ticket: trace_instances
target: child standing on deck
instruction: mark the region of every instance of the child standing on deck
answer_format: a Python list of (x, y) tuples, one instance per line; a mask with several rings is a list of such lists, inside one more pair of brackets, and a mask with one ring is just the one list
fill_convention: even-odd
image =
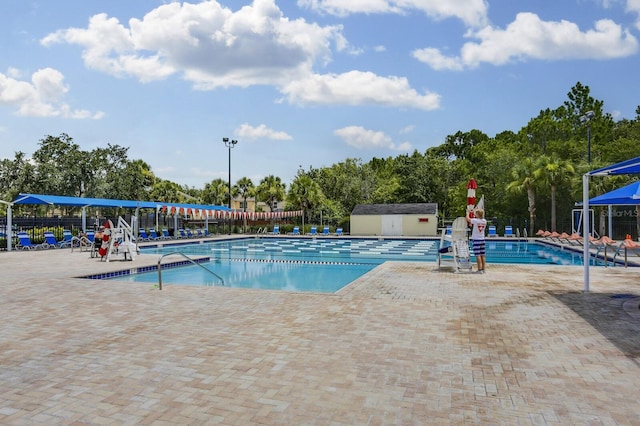
[(472, 227), (472, 237), (471, 235), (473, 251), (477, 262), (478, 273), (485, 273), (486, 260), (485, 259), (485, 236), (484, 234), (487, 222), (484, 218), (484, 210), (480, 209), (476, 209), (474, 212), (474, 218), (471, 217), (471, 210), (467, 211), (466, 217), (467, 221)]

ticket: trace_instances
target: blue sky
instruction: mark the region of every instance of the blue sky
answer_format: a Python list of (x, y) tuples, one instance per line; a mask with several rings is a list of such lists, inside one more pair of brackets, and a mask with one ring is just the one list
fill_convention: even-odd
[(222, 141), (223, 136), (240, 141), (232, 151), (232, 182), (247, 176), (257, 184), (265, 176), (276, 175), (289, 185), (299, 167), (325, 167), (349, 158), (384, 158), (440, 145), (448, 135), (477, 128), (491, 136), (505, 130), (518, 131), (542, 109), (559, 107), (577, 82), (587, 85), (614, 118), (633, 118), (640, 101), (638, 81), (640, 41), (640, 0), (486, 0), (282, 0), (175, 2), (152, 0), (2, 0), (0, 7), (0, 158), (13, 158), (16, 151), (32, 154), (46, 135), (69, 134), (84, 151), (114, 143), (129, 148), (129, 158), (146, 160), (158, 177), (197, 188), (216, 178), (228, 179), (228, 151)]

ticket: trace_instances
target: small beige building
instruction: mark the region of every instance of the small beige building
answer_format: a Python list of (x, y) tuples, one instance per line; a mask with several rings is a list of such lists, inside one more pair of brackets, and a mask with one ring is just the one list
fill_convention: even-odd
[(360, 204), (355, 207), (350, 216), (350, 234), (362, 236), (438, 236), (438, 203), (412, 203), (410, 204)]

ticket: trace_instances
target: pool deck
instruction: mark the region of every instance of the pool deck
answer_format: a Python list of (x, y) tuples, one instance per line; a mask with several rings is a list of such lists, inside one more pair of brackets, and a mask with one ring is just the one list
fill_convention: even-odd
[(569, 266), (489, 265), (485, 275), (437, 271), (435, 263), (387, 262), (335, 294), (326, 294), (167, 285), (160, 291), (152, 285), (72, 278), (157, 263), (158, 255), (140, 255), (133, 261), (100, 262), (84, 252), (63, 250), (0, 253), (0, 313), (0, 424), (113, 424), (148, 425), (209, 424), (382, 425), (465, 424), (544, 425), (549, 424), (640, 425), (640, 268), (591, 268), (591, 292), (583, 292), (583, 267)]

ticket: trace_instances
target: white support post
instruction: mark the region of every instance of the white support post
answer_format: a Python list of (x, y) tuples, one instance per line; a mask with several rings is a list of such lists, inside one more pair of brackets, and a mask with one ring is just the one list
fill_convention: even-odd
[(583, 224), (583, 252), (584, 274), (584, 291), (589, 292), (589, 273), (590, 251), (589, 252), (590, 243), (589, 239), (590, 235), (590, 228), (589, 224), (590, 220), (589, 211), (589, 174), (583, 174), (583, 219), (582, 217)]

